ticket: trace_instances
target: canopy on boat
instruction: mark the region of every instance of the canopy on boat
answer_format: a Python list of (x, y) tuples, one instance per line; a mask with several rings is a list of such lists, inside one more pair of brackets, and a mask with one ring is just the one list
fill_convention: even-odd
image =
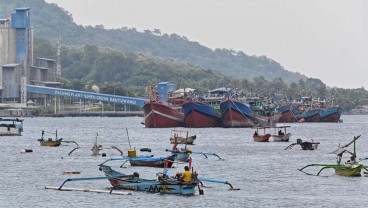
[(211, 93), (218, 93), (229, 92), (233, 89), (229, 88), (222, 87), (220, 88), (214, 89), (208, 92)]
[(186, 93), (195, 91), (195, 89), (191, 88), (183, 88), (179, 89), (173, 92), (176, 93), (184, 93), (185, 92)]

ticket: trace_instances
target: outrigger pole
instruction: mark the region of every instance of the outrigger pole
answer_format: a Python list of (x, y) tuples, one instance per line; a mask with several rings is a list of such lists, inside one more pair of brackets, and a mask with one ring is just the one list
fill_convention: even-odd
[(207, 158), (209, 157), (206, 155), (211, 155), (215, 156), (219, 158), (219, 160), (223, 160), (220, 156), (215, 153), (205, 152), (191, 152), (191, 154), (202, 154)]
[(218, 183), (226, 184), (230, 186), (230, 190), (240, 190), (240, 188), (234, 188), (232, 185), (232, 184), (225, 180), (212, 179), (204, 178), (198, 178), (198, 179), (202, 186), (203, 186), (203, 182), (202, 184), (203, 181), (207, 182)]
[(204, 155), (207, 159), (209, 157), (206, 155), (211, 155), (215, 156), (219, 158), (219, 160), (224, 160), (224, 159), (220, 157), (220, 156), (215, 153), (207, 152), (193, 152), (189, 150), (190, 151), (186, 150), (182, 151), (180, 150), (176, 150), (166, 149), (165, 151), (173, 153), (183, 153), (196, 154), (200, 154)]
[(121, 195), (131, 195), (131, 193), (127, 192), (118, 191), (112, 192), (112, 190), (101, 190), (89, 189), (67, 188), (63, 188), (64, 184), (70, 181), (76, 181), (93, 180), (112, 179), (114, 179), (110, 177), (106, 177), (106, 176), (104, 177), (98, 177), (80, 178), (71, 178), (65, 179), (59, 187), (46, 186), (45, 189), (49, 189), (63, 191), (77, 191), (90, 192), (103, 193), (107, 193)]

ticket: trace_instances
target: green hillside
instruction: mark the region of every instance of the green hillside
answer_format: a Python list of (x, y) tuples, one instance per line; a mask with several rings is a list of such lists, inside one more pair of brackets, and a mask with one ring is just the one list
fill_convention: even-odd
[(49, 4), (42, 0), (0, 0), (0, 13), (2, 18), (7, 17), (3, 15), (13, 11), (19, 7), (27, 7), (31, 8), (31, 21), (34, 28), (36, 38), (45, 38), (53, 42), (60, 36), (64, 45), (84, 45), (86, 44), (113, 48), (125, 52), (132, 52), (149, 54), (153, 56), (176, 59), (204, 69), (208, 69), (221, 72), (226, 75), (241, 79), (246, 78), (250, 80), (255, 77), (262, 76), (269, 81), (280, 76), (287, 83), (296, 82), (307, 77), (300, 74), (291, 72), (284, 69), (281, 64), (264, 56), (250, 56), (243, 52), (226, 49), (219, 49), (213, 50), (190, 40), (177, 34), (162, 34), (158, 28), (153, 31), (147, 30), (143, 32), (139, 32), (134, 28), (125, 28), (106, 30), (101, 25), (93, 27), (89, 26), (84, 27), (76, 24), (73, 20), (72, 15), (63, 9), (54, 4)]

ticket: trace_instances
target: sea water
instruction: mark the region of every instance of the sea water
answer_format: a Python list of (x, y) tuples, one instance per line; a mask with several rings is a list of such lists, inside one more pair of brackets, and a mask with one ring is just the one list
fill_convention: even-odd
[[(44, 117), (24, 118), (24, 131), (22, 136), (0, 138), (1, 155), (0, 160), (0, 207), (338, 207), (366, 207), (368, 188), (368, 177), (346, 177), (334, 175), (334, 170), (325, 170), (320, 174), (327, 177), (308, 176), (296, 169), (312, 163), (336, 164), (336, 156), (329, 153), (352, 140), (354, 136), (362, 134), (356, 145), (358, 158), (368, 157), (368, 116), (347, 116), (342, 116), (343, 123), (305, 123), (286, 124), (292, 126), (287, 130), (292, 134), (290, 142), (274, 142), (258, 143), (253, 141), (252, 137), (254, 130), (249, 128), (209, 128), (185, 129), (198, 136), (195, 144), (187, 147), (193, 151), (215, 152), (224, 160), (209, 156), (207, 159), (202, 155), (192, 155), (194, 169), (200, 177), (226, 180), (239, 190), (229, 190), (229, 185), (205, 182), (204, 195), (197, 194), (189, 197), (170, 195), (164, 195), (130, 191), (132, 195), (116, 195), (82, 192), (64, 192), (52, 190), (46, 190), (44, 186), (59, 186), (67, 177), (90, 177), (103, 176), (97, 165), (111, 157), (119, 157), (120, 153), (110, 146), (117, 146), (126, 156), (129, 149), (151, 148), (152, 153), (142, 153), (138, 151), (139, 155), (153, 154), (157, 156), (167, 156), (165, 150), (172, 147), (169, 141), (172, 128), (150, 129), (146, 128), (141, 124), (142, 118), (138, 117), (122, 118), (96, 117), (80, 117), (48, 118)], [(67, 154), (77, 146), (73, 143), (66, 143), (58, 147), (41, 147), (38, 142), (42, 130), (46, 130), (45, 137), (54, 137), (51, 133), (58, 132), (58, 137), (77, 142), (80, 147), (69, 156)], [(127, 174), (138, 172), (142, 178), (156, 178), (156, 173), (164, 171), (159, 168), (132, 167), (127, 163), (120, 169), (121, 162), (110, 162), (113, 167)], [(111, 187), (107, 180), (96, 180), (94, 181), (68, 182), (64, 187), (99, 189), (106, 190)], [(297, 145), (287, 151), (283, 149), (295, 141), (299, 138), (305, 141), (321, 142), (316, 151), (304, 151)], [(97, 141), (102, 147), (101, 153), (106, 153), (106, 157), (92, 155), (91, 149), (96, 139), (96, 133), (98, 133)], [(173, 175), (177, 172), (182, 172), (184, 164), (175, 164), (176, 168), (172, 168), (168, 173)], [(80, 175), (63, 175), (63, 171), (80, 171)], [(30, 153), (21, 153), (21, 149), (33, 149)], [(310, 172), (317, 173), (318, 169), (310, 168)]]

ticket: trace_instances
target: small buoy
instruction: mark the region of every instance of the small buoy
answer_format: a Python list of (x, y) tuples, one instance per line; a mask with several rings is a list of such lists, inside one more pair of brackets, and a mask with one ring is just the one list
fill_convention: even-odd
[(102, 153), (102, 157), (106, 157), (106, 153)]
[(31, 149), (23, 149), (22, 148), (21, 153), (29, 153), (34, 151)]
[(304, 123), (305, 121), (304, 117), (303, 119), (302, 117), (299, 121), (299, 123)]
[(141, 148), (140, 151), (143, 152), (151, 152), (151, 148)]

